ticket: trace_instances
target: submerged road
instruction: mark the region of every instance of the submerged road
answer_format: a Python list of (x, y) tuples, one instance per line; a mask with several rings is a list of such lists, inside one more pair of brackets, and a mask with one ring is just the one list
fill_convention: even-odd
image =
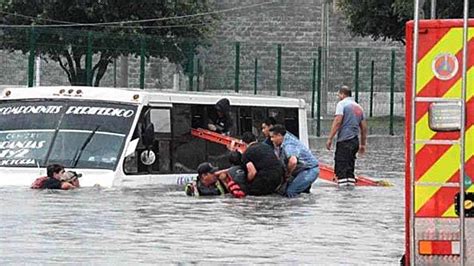
[[(75, 191), (33, 191), (27, 188), (0, 188), (0, 265), (14, 264), (135, 264), (282, 264), (345, 265), (397, 265), (404, 249), (404, 155), (402, 147), (383, 150), (369, 147), (369, 153), (357, 161), (357, 173), (372, 177), (385, 179), (393, 183), (394, 187), (358, 187), (352, 190), (344, 190), (331, 186), (314, 184), (311, 194), (292, 199), (277, 197), (249, 197), (244, 199), (222, 198), (193, 198), (184, 196), (184, 192), (169, 188), (152, 188), (144, 190), (83, 188)], [(314, 151), (321, 161), (332, 164), (332, 153), (325, 151)]]

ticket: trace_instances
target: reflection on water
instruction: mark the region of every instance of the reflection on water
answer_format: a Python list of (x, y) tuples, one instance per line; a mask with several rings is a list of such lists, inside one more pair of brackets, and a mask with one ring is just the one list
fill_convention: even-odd
[[(173, 188), (160, 187), (143, 190), (83, 188), (75, 191), (32, 191), (26, 188), (0, 188), (0, 264), (66, 263), (109, 264), (163, 264), (210, 264), (253, 264), (258, 263), (295, 264), (396, 265), (403, 251), (404, 239), (403, 152), (391, 150), (374, 152), (358, 159), (357, 166), (361, 174), (390, 180), (396, 186), (387, 188), (361, 187), (351, 190), (342, 190), (332, 186), (313, 186), (312, 194), (290, 199), (275, 196), (267, 197), (249, 197), (244, 199), (222, 198), (191, 198)], [(332, 153), (316, 153), (323, 162), (332, 163)]]

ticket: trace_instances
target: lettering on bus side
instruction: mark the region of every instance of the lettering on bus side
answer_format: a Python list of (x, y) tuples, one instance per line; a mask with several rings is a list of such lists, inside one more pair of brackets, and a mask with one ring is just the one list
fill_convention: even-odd
[[(35, 140), (8, 140), (4, 141), (0, 141), (0, 166), (17, 165), (36, 165), (36, 160), (32, 158), (28, 158), (30, 154), (30, 151), (44, 148), (46, 141), (44, 140), (39, 141)], [(12, 137), (9, 138), (12, 139)]]
[(134, 110), (127, 109), (113, 108), (103, 107), (81, 106), (70, 106), (66, 112), (66, 114), (87, 115), (98, 115), (105, 116), (126, 117), (124, 118), (132, 117), (134, 114)]
[(63, 106), (57, 105), (43, 106), (45, 105), (24, 105), (22, 106), (13, 106), (1, 107), (0, 110), (0, 115), (5, 115), (30, 114), (56, 114), (60, 112)]
[[(128, 118), (134, 116), (134, 110), (119, 108), (104, 107), (84, 106), (69, 106), (65, 113), (67, 114), (82, 115), (89, 115), (108, 116), (121, 117)], [(0, 108), (0, 115), (7, 115), (30, 114), (59, 114), (63, 106), (58, 106), (54, 105), (48, 106), (40, 105), (38, 106), (28, 105), (21, 106), (5, 107)]]

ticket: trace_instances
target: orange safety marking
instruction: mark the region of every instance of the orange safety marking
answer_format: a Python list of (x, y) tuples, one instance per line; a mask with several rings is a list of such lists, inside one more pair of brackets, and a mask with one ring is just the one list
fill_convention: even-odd
[(432, 248), (431, 241), (419, 241), (419, 254), (423, 255), (432, 254)]
[(421, 240), (417, 243), (419, 243), (419, 254), (422, 255), (458, 255), (459, 253), (453, 249), (453, 245), (457, 245), (460, 241), (444, 240)]

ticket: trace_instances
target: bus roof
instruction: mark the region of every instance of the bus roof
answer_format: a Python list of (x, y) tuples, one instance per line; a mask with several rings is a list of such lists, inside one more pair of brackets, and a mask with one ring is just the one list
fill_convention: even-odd
[(171, 104), (175, 103), (212, 105), (222, 98), (229, 98), (231, 105), (246, 106), (257, 106), (305, 108), (305, 101), (301, 99), (277, 96), (257, 95), (247, 95), (235, 93), (193, 92), (179, 92), (147, 89), (143, 90), (139, 89), (100, 87), (61, 86), (60, 86), (53, 86), (49, 87), (34, 87), (30, 88), (22, 87), (8, 87), (4, 88), (1, 94), (1, 100), (37, 99), (78, 99), (119, 102), (135, 104)]

